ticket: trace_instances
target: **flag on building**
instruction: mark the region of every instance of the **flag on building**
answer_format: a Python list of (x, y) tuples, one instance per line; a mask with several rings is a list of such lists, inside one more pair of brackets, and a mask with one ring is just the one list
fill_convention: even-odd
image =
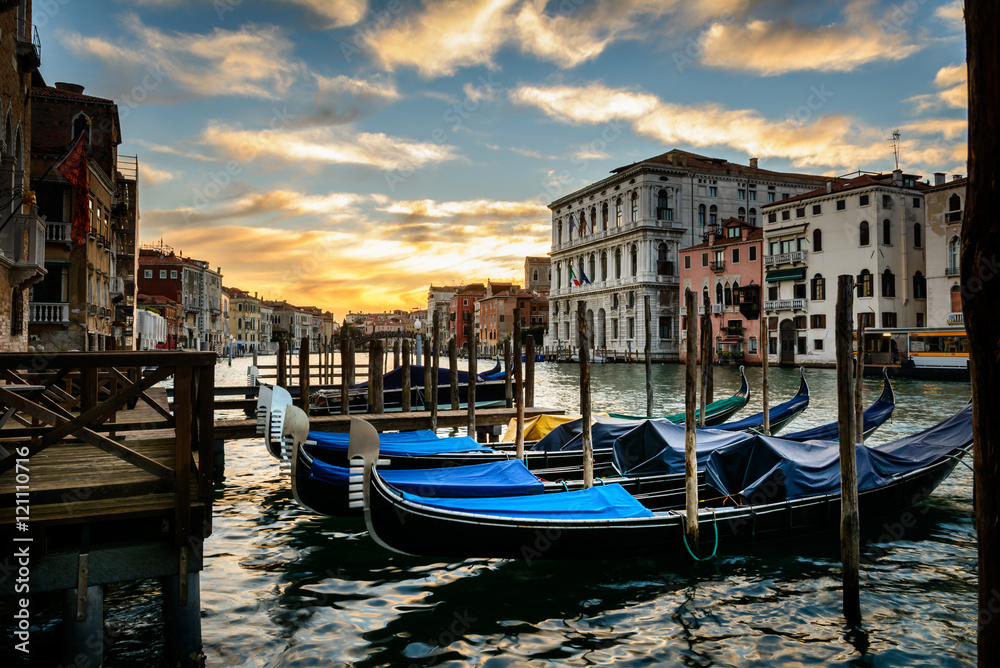
[(569, 275), (572, 286), (580, 286), (581, 284), (579, 280), (576, 276), (573, 270), (572, 266), (569, 267)]
[(582, 283), (589, 284), (591, 284), (591, 280), (588, 278), (583, 269), (581, 265), (581, 279)]
[(90, 229), (90, 218), (89, 195), (88, 170), (85, 143), (86, 131), (82, 131), (70, 151), (54, 166), (75, 189), (76, 193), (72, 218), (71, 236), (78, 246), (84, 244)]

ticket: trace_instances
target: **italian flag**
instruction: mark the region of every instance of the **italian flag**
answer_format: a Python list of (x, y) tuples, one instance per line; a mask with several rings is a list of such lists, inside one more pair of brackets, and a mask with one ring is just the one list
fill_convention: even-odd
[(571, 283), (574, 286), (579, 287), (581, 284), (579, 280), (576, 276), (573, 270), (572, 265), (569, 268), (569, 275)]

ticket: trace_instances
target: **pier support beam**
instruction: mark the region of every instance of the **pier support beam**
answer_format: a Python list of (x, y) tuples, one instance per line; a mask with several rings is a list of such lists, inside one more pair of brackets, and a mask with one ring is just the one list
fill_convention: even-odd
[[(103, 661), (104, 644), (103, 613), (103, 587), (99, 585), (87, 586), (85, 597), (78, 596), (77, 588), (64, 590), (64, 613), (61, 631), (62, 663), (68, 666), (101, 666)], [(85, 610), (80, 609), (79, 600), (85, 598)]]
[(167, 665), (185, 668), (203, 666), (205, 658), (202, 646), (200, 601), (200, 572), (189, 572), (187, 576), (187, 599), (185, 605), (180, 605), (180, 575), (172, 575), (161, 578), (166, 661)]

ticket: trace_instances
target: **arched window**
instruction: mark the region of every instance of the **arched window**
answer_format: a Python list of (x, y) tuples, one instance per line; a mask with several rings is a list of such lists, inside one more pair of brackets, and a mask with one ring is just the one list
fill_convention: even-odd
[(637, 276), (637, 246), (633, 244), (630, 250), (630, 254), (631, 276), (633, 277)]
[(597, 232), (597, 210), (596, 206), (592, 206), (591, 209), (590, 217), (591, 231), (595, 233)]
[(615, 279), (621, 279), (621, 269), (622, 261), (621, 252), (622, 254), (621, 248), (615, 248)]
[(608, 203), (604, 202), (602, 205), (602, 228), (605, 232), (608, 228), (609, 212)]
[(727, 306), (731, 306), (733, 302), (732, 297), (733, 295), (731, 286), (727, 283), (724, 290), (724, 304)]
[(757, 217), (757, 212), (755, 208), (750, 208), (747, 222), (752, 225), (756, 225)]
[(596, 255), (592, 253), (589, 259), (589, 270), (587, 276), (591, 281), (596, 280)]
[(959, 273), (960, 261), (960, 238), (956, 235), (949, 240), (948, 247), (948, 274), (954, 275)]
[(623, 213), (622, 206), (623, 204), (622, 199), (620, 196), (615, 200), (616, 222), (616, 226), (621, 227), (622, 223), (622, 219)]
[(723, 304), (724, 302), (723, 285), (720, 283), (716, 283), (716, 304)]
[(819, 229), (815, 229), (813, 232), (813, 246), (812, 250), (815, 252), (819, 252), (823, 250), (822, 245), (822, 231)]
[(738, 218), (741, 220), (746, 221), (746, 211), (745, 207), (740, 206), (738, 210)]
[(870, 244), (869, 235), (869, 225), (867, 221), (862, 221), (859, 226), (859, 242), (861, 246), (866, 246)]
[(91, 144), (92, 134), (92, 128), (90, 118), (82, 112), (81, 112), (73, 118), (73, 134), (72, 138), (75, 140), (81, 133), (86, 133), (85, 143), (89, 145)]
[(657, 247), (657, 274), (663, 276), (669, 276), (673, 275), (673, 269), (668, 260), (668, 251), (666, 243), (661, 242)]
[(825, 278), (817, 272), (811, 280), (811, 300), (825, 300)]
[(607, 280), (608, 275), (607, 260), (607, 255), (606, 251), (602, 251), (600, 256), (601, 276), (601, 280)]
[(891, 245), (891, 221), (888, 219), (884, 219), (882, 225), (882, 241), (883, 245)]
[(895, 279), (894, 275), (890, 269), (886, 268), (882, 275), (881, 296), (886, 297), (895, 297)]
[(638, 205), (639, 201), (637, 192), (633, 192), (631, 196), (631, 215), (630, 222), (638, 222), (638, 212), (639, 208)]
[(709, 224), (714, 226), (717, 222), (718, 215), (717, 212), (717, 205), (711, 205), (709, 209)]
[(926, 299), (926, 276), (925, 278), (919, 270), (914, 274), (913, 281), (913, 295), (915, 299)]
[(579, 231), (579, 236), (582, 237), (586, 236), (587, 232), (587, 225), (586, 214), (585, 210), (580, 212)]
[(705, 226), (706, 222), (706, 206), (703, 204), (699, 204), (698, 209), (698, 226)]
[(539, 269), (535, 268), (532, 271), (532, 281), (536, 283), (539, 279), (539, 275), (538, 270)]
[(961, 288), (958, 284), (951, 288), (950, 296), (951, 298), (951, 312), (957, 313), (962, 311)]
[(561, 263), (557, 263), (556, 265), (555, 282), (555, 287), (557, 291), (560, 288), (561, 284)]
[[(954, 212), (961, 211), (962, 207), (961, 201), (961, 197), (956, 193), (951, 196), (948, 201), (949, 207), (949, 212)], [(947, 222), (960, 222), (960, 216), (956, 219), (949, 215)]]
[(668, 220), (668, 215), (667, 211), (668, 207), (668, 197), (666, 189), (660, 189), (657, 194), (657, 220)]
[(703, 290), (703, 300), (702, 305), (707, 307), (708, 304), (710, 304), (710, 295), (709, 291), (706, 286)]
[(242, 330), (243, 328), (243, 320), (242, 318), (238, 318), (238, 320), (237, 329)]
[(869, 297), (873, 296), (873, 279), (872, 275), (868, 269), (863, 269), (859, 275), (857, 281), (857, 297)]
[(557, 223), (557, 242), (561, 244), (563, 241), (563, 225), (561, 219)]

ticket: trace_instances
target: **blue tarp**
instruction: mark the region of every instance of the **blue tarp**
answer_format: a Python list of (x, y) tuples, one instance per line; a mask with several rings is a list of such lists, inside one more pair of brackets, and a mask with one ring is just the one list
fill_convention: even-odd
[[(519, 459), (475, 465), (422, 470), (387, 470), (378, 472), (382, 478), (400, 490), (429, 497), (465, 497), (520, 496), (544, 493), (544, 484), (528, 470)], [(310, 478), (346, 489), (349, 479), (349, 469), (314, 459), (310, 471)]]
[(532, 518), (561, 520), (619, 519), (652, 517), (653, 513), (617, 484), (612, 484), (583, 490), (519, 497), (499, 497), (468, 499), (453, 498), (437, 499), (403, 493), (404, 498), (414, 502), (446, 510), (502, 517)]
[[(769, 423), (774, 424), (783, 421), (807, 408), (809, 404), (809, 397), (808, 388), (803, 381), (800, 386), (800, 391), (790, 400), (770, 409), (769, 414)], [(712, 428), (726, 431), (747, 431), (752, 429), (759, 430), (763, 428), (763, 411), (755, 415), (733, 422), (728, 422)]]
[[(557, 426), (532, 446), (530, 450), (549, 451), (571, 450), (582, 451), (582, 417)], [(598, 448), (609, 448), (615, 439), (633, 429), (638, 425), (637, 421), (629, 419), (605, 417), (594, 417), (594, 422), (591, 427), (593, 447)]]
[[(895, 406), (891, 386), (887, 380), (879, 398), (863, 413), (864, 434), (869, 434), (890, 418)], [(781, 436), (787, 440), (806, 441), (813, 440), (839, 440), (839, 429), (838, 422), (834, 421), (814, 428), (788, 434)]]
[[(654, 419), (633, 423), (634, 428), (613, 441), (613, 463), (616, 470), (623, 475), (666, 474), (683, 474), (685, 469), (685, 426), (665, 419)], [(754, 435), (743, 432), (729, 432), (712, 429), (698, 429), (696, 433), (696, 446), (699, 468), (703, 467), (709, 455), (715, 450), (751, 439)]]
[[(835, 494), (840, 492), (839, 443), (832, 441), (811, 441), (801, 442), (755, 435), (751, 440), (716, 450), (710, 456), (705, 466), (705, 482), (723, 495), (739, 495), (755, 503), (775, 502), (820, 494)], [(948, 420), (918, 433), (889, 443), (875, 446), (860, 445), (856, 447), (859, 491), (876, 488), (886, 483), (893, 476), (921, 468), (958, 448), (966, 447), (972, 440), (971, 405)]]
[[(384, 432), (379, 434), (380, 444), (380, 454), (388, 456), (424, 455), (459, 452), (487, 452), (492, 451), (467, 436), (441, 438), (429, 429), (411, 432)], [(308, 439), (317, 443), (309, 447), (319, 447), (330, 450), (348, 452), (349, 434), (345, 433), (320, 432), (309, 431)]]

